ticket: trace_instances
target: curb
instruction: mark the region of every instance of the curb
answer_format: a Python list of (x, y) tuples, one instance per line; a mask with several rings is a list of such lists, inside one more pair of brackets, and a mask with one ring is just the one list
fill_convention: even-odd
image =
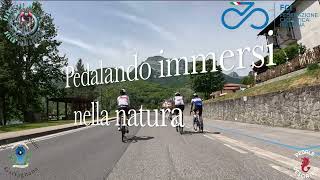
[[(14, 137), (3, 139), (0, 140), (0, 146), (4, 145), (21, 141), (25, 140), (39, 137), (49, 135), (58, 133), (71, 130), (80, 128), (88, 126), (86, 125), (76, 125), (78, 126), (74, 126), (63, 128), (51, 130), (37, 133), (25, 135)], [(108, 119), (109, 122), (112, 121), (116, 120), (116, 118), (112, 118)], [(89, 125), (90, 126), (92, 125), (92, 121)], [(104, 122), (106, 121), (101, 121)]]

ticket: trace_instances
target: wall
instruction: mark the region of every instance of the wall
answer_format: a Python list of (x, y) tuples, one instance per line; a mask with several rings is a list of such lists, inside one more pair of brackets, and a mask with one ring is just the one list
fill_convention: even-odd
[(311, 86), (284, 92), (277, 92), (258, 96), (242, 98), (238, 99), (206, 103), (204, 109), (203, 117), (212, 119), (233, 121), (266, 125), (271, 126), (287, 127), (291, 128), (315, 130), (319, 130), (320, 126), (320, 85), (316, 86)]

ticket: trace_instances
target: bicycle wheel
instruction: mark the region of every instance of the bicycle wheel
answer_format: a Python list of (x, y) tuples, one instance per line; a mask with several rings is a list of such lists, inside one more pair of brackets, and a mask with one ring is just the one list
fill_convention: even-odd
[(198, 124), (197, 119), (194, 119), (193, 126), (195, 131), (198, 132), (199, 128)]
[(199, 119), (200, 121), (199, 120), (200, 124), (201, 133), (203, 133), (203, 121), (202, 117)]
[(181, 126), (179, 126), (179, 130), (180, 134), (183, 134), (183, 127)]
[(122, 142), (125, 142), (125, 135), (126, 129), (125, 131), (125, 126), (121, 126)]
[(179, 130), (180, 134), (183, 134), (183, 119), (182, 117), (182, 122), (180, 123), (179, 121)]
[(125, 142), (125, 138), (126, 128), (127, 127), (123, 126), (124, 118), (125, 117), (121, 116), (120, 125), (121, 132), (121, 136), (122, 142)]

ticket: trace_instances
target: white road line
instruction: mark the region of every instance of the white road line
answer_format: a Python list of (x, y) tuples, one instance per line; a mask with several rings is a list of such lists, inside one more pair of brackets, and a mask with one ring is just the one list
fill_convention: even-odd
[[(226, 146), (238, 152), (244, 154), (246, 154), (249, 153), (238, 148), (232, 146), (228, 144), (223, 144)], [(215, 139), (209, 136), (205, 135), (204, 136), (212, 140), (216, 140)]]
[(61, 136), (73, 133), (90, 128), (95, 127), (93, 126), (87, 126), (85, 127), (76, 129), (63, 132), (53, 134), (40, 137), (36, 138), (32, 138), (32, 141), (30, 141), (30, 139), (25, 140), (12, 143), (4, 145), (3, 144), (3, 148), (0, 149), (0, 151), (2, 151), (12, 148), (14, 145), (23, 143), (27, 144), (31, 144), (33, 142), (37, 142)]
[(273, 164), (269, 164), (272, 168), (277, 170), (280, 171), (280, 172), (285, 174), (295, 179), (300, 180), (302, 179), (298, 177), (297, 177), (294, 172), (295, 171), (291, 171), (287, 169), (280, 166), (275, 165)]
[[(215, 135), (214, 134), (214, 138), (212, 135), (208, 135), (211, 137), (219, 140), (226, 143), (236, 146), (254, 153), (256, 155), (262, 158), (269, 160), (271, 160), (280, 164), (285, 167), (289, 168), (298, 167), (301, 165), (301, 162), (299, 162), (293, 159), (283, 156), (279, 154), (268, 151), (257, 147), (253, 147), (240, 141), (235, 140), (219, 134)], [(313, 166), (312, 167), (308, 173), (310, 174), (311, 178), (316, 179), (320, 179), (320, 168)]]
[[(31, 144), (33, 142), (37, 142), (42, 141), (56, 137), (57, 137), (73, 133), (87, 129), (95, 127), (97, 127), (97, 125), (90, 125), (92, 126), (87, 126), (80, 128), (75, 129), (66, 131), (53, 134), (48, 135), (35, 138), (34, 139), (33, 137), (31, 142), (29, 139), (21, 141), (8, 144), (2, 146), (2, 148), (0, 148), (0, 151), (3, 151), (12, 148), (14, 145), (23, 143), (27, 144)], [(114, 120), (109, 120), (109, 122), (113, 121)]]
[(216, 140), (215, 139), (207, 135), (203, 135), (206, 137), (212, 140)]
[(243, 154), (247, 154), (248, 152), (242, 150), (227, 144), (223, 144), (226, 146), (238, 152)]

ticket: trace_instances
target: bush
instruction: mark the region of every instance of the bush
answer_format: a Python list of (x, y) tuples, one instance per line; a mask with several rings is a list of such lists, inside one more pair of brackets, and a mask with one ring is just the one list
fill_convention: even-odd
[(315, 64), (311, 64), (307, 66), (307, 70), (310, 71), (317, 69), (319, 69), (320, 67), (318, 64), (319, 63), (313, 63)]
[(299, 53), (302, 54), (304, 53), (306, 48), (302, 44), (298, 44), (294, 43), (296, 44), (291, 44), (289, 45), (285, 48), (276, 50), (274, 53), (274, 61), (277, 65), (284, 64), (287, 60), (289, 61), (293, 59), (299, 55)]
[(245, 77), (241, 80), (241, 84), (247, 85), (251, 85), (254, 84), (254, 77), (250, 75)]

